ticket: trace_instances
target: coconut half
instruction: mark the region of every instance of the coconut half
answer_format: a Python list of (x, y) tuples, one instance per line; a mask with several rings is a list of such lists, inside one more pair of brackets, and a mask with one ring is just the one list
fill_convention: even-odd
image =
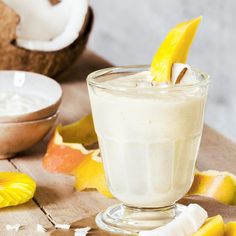
[(86, 44), (92, 27), (93, 19), (93, 14), (91, 8), (89, 8), (87, 0), (63, 0), (51, 3), (53, 1), (45, 0), (0, 0), (0, 10), (1, 14), (0, 21), (0, 70), (23, 70), (36, 72), (50, 76), (54, 76), (69, 67), (82, 52)]
[(63, 0), (54, 5), (48, 0), (1, 0), (7, 5), (13, 9), (20, 17), (20, 21), (17, 27), (16, 34), (16, 42), (18, 46), (31, 50), (44, 51), (58, 51), (68, 46), (76, 40), (83, 25), (88, 8), (88, 4), (87, 0)]

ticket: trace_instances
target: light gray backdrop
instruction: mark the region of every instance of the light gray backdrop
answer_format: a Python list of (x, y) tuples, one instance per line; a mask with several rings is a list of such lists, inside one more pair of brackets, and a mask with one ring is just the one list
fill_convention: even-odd
[(235, 76), (236, 65), (236, 0), (91, 0), (89, 4), (93, 7), (95, 14), (95, 25), (89, 43), (89, 47), (96, 52), (116, 65), (147, 64), (151, 62), (153, 55), (168, 31), (172, 27), (177, 23), (195, 17), (199, 15), (203, 15), (203, 19), (188, 58), (188, 63), (205, 71), (211, 75), (212, 82), (210, 88), (210, 93), (207, 106), (206, 117), (206, 122), (211, 126), (222, 132), (229, 137), (236, 141), (236, 74)]

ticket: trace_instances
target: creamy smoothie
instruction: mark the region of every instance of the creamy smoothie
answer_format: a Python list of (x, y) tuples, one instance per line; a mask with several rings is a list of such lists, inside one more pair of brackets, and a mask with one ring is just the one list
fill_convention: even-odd
[(108, 184), (110, 190), (115, 197), (127, 205), (138, 207), (162, 207), (171, 205), (186, 194), (192, 183), (196, 160), (200, 143), (203, 123), (203, 115), (206, 98), (207, 90), (206, 86), (196, 85), (201, 83), (200, 76), (194, 80), (193, 85), (173, 86), (166, 84), (152, 84), (148, 70), (140, 73), (136, 73), (126, 76), (115, 73), (111, 75), (104, 75), (97, 79), (98, 86), (89, 86), (89, 92), (95, 126), (98, 137), (105, 169)]
[(48, 101), (45, 99), (41, 97), (31, 94), (22, 94), (14, 92), (0, 92), (0, 116), (10, 116), (26, 114), (26, 113), (33, 112), (39, 109), (41, 109), (48, 105)]
[[(102, 157), (107, 181), (110, 191), (122, 203), (110, 207), (96, 216), (96, 224), (102, 229), (111, 233), (135, 235), (166, 225), (174, 220), (183, 210), (183, 206), (175, 203), (187, 193), (192, 183), (202, 132), (205, 105), (209, 81), (209, 76), (186, 64), (188, 53), (202, 18), (200, 16), (185, 22), (182, 22), (170, 30), (154, 56), (150, 66), (129, 66), (109, 68), (91, 73), (87, 78), (93, 117)], [(189, 236), (193, 234), (187, 224), (182, 235)], [(156, 235), (156, 231), (148, 231), (146, 235)], [(199, 218), (195, 213), (194, 217)], [(196, 223), (194, 229), (196, 233)]]

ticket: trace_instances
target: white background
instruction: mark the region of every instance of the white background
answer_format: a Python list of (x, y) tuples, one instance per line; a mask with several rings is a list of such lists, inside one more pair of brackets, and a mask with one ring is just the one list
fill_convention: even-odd
[(90, 3), (95, 13), (95, 22), (89, 43), (89, 48), (116, 65), (149, 64), (154, 54), (170, 28), (182, 21), (190, 19), (199, 15), (203, 15), (203, 19), (188, 58), (188, 63), (203, 70), (209, 74), (212, 80), (206, 114), (206, 122), (211, 126), (222, 132), (236, 142), (236, 77), (235, 73), (236, 65), (236, 0), (91, 0)]

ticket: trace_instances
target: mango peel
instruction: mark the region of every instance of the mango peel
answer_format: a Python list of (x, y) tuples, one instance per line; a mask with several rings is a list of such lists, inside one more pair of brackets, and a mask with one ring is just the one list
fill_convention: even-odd
[(223, 218), (219, 215), (212, 217), (207, 219), (205, 223), (203, 224), (197, 232), (192, 235), (193, 236), (224, 236), (224, 223)]
[(104, 170), (103, 168), (103, 164), (101, 158), (97, 156), (95, 157), (88, 156), (85, 159), (78, 167), (74, 172), (75, 178), (76, 178), (75, 187), (78, 191), (82, 191), (86, 189), (97, 189), (98, 191), (99, 192), (107, 197), (112, 197), (112, 195), (109, 190), (106, 183)]
[(61, 173), (75, 175), (75, 187), (78, 191), (82, 191), (86, 189), (96, 189), (102, 194), (108, 197), (113, 197), (109, 190), (106, 183), (102, 160), (99, 156), (99, 149), (91, 150), (86, 149), (85, 146), (90, 146), (97, 143), (97, 137), (94, 128), (92, 117), (91, 114), (74, 123), (70, 124), (66, 126), (57, 126), (51, 139), (48, 146), (47, 151), (43, 159), (43, 165), (48, 171)]
[(99, 153), (99, 149), (94, 149), (90, 150), (85, 147), (95, 144), (97, 141), (97, 137), (94, 129), (93, 122), (91, 114), (78, 121), (69, 125), (65, 126), (58, 125), (55, 130), (50, 141), (49, 142), (48, 147), (43, 159), (43, 167), (49, 171), (54, 172), (68, 174), (72, 174), (73, 170), (88, 156), (97, 156)]
[(227, 222), (229, 223), (225, 224), (225, 236), (236, 236), (236, 222)]
[(221, 215), (217, 215), (215, 216), (210, 218), (209, 217), (196, 233), (191, 236), (236, 236), (236, 222), (234, 221), (229, 222), (225, 224)]
[(34, 180), (26, 174), (14, 172), (0, 172), (0, 208), (22, 204), (28, 201), (32, 198), (33, 198), (36, 188), (36, 184)]
[(225, 204), (230, 205), (236, 205), (236, 177), (232, 174), (227, 172), (223, 172), (215, 171), (209, 170), (211, 171), (196, 172), (195, 175), (193, 183), (187, 195), (199, 195), (208, 197), (213, 198), (218, 201)]
[(84, 145), (85, 146), (90, 146), (98, 142), (96, 133), (94, 128), (93, 117), (92, 119), (92, 114), (90, 114), (80, 119), (80, 120), (68, 125), (61, 127), (60, 131), (61, 135), (63, 138), (64, 142), (71, 143), (80, 143)]

